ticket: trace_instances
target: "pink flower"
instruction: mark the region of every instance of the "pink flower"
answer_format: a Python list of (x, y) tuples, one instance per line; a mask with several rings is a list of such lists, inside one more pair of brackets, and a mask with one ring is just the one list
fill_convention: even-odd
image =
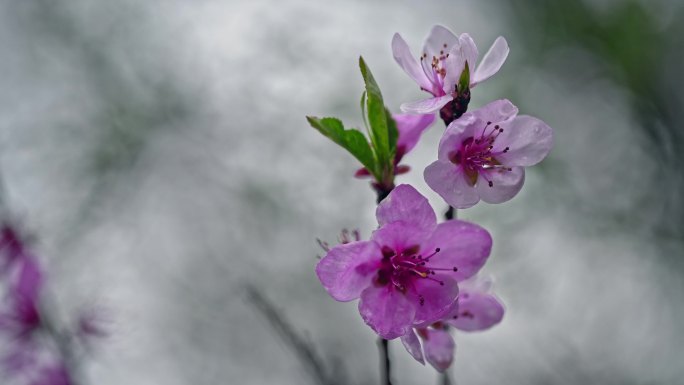
[(317, 265), (316, 272), (323, 286), (333, 298), (339, 301), (351, 301), (360, 297), (359, 310), (365, 322), (383, 338), (390, 339), (400, 337), (410, 331), (412, 327), (425, 327), (449, 315), (458, 296), (458, 282), (466, 279), (477, 273), (487, 260), (491, 249), (491, 237), (485, 229), (467, 222), (455, 220), (437, 224), (435, 214), (426, 198), (409, 185), (399, 185), (377, 206), (376, 215), (380, 227), (375, 231), (369, 241), (358, 241), (337, 245), (329, 250), (326, 255)]
[(447, 369), (452, 364), (456, 344), (445, 326), (450, 325), (460, 330), (469, 332), (486, 330), (497, 324), (502, 320), (504, 313), (504, 307), (496, 297), (490, 293), (491, 280), (486, 279), (472, 278), (459, 283), (460, 293), (456, 304), (443, 321), (435, 323), (428, 328), (418, 328), (411, 330), (401, 338), (403, 345), (412, 357), (422, 364), (427, 360), (435, 369), (441, 372)]
[[(431, 126), (435, 119), (434, 115), (398, 114), (393, 114), (393, 119), (395, 120), (398, 132), (397, 145), (394, 161), (395, 168), (394, 171), (395, 175), (403, 174), (409, 171), (410, 167), (406, 165), (398, 165), (403, 157), (415, 147), (421, 136), (424, 131)], [(355, 177), (361, 178), (366, 177), (371, 177), (370, 172), (366, 168), (361, 168), (355, 173)]]
[(488, 203), (501, 203), (511, 199), (520, 191), (524, 182), (524, 167), (536, 164), (543, 160), (553, 146), (553, 130), (541, 120), (528, 116), (517, 116), (518, 110), (509, 100), (501, 99), (490, 103), (477, 110), (465, 114), (448, 126), (439, 144), (438, 160), (428, 166), (424, 172), (425, 182), (452, 206), (458, 208), (468, 208), (482, 200)]
[[(396, 61), (413, 80), (419, 85), (421, 89), (432, 94), (432, 98), (414, 102), (406, 103), (401, 106), (402, 111), (421, 114), (432, 113), (440, 109), (453, 100), (458, 99), (458, 84), (467, 62), (469, 73), (469, 89), (492, 76), (500, 69), (507, 57), (509, 50), (506, 40), (502, 37), (497, 38), (476, 69), (478, 54), (477, 48), (471, 37), (466, 33), (457, 36), (443, 26), (437, 25), (432, 28), (425, 42), (419, 62), (411, 52), (407, 44), (397, 32), (394, 36), (392, 42), (393, 55)], [(470, 100), (468, 94), (466, 103)]]

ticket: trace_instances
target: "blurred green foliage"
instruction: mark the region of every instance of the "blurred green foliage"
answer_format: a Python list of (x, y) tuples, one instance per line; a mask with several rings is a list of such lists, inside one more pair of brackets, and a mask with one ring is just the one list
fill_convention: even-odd
[[(600, 9), (582, 1), (556, 1), (546, 2), (528, 0), (515, 3), (511, 8), (514, 24), (526, 43), (532, 43), (525, 48), (530, 51), (530, 57), (538, 58), (560, 46), (574, 46), (585, 50), (604, 63), (606, 70), (603, 75), (622, 85), (631, 95), (634, 109), (637, 113), (644, 130), (659, 148), (669, 146), (673, 140), (680, 149), (682, 145), (681, 113), (671, 110), (671, 99), (680, 97), (671, 93), (673, 82), (682, 80), (668, 78), (668, 53), (676, 49), (682, 41), (684, 15), (679, 9), (666, 24), (662, 19), (663, 14), (657, 2), (649, 2), (648, 8), (643, 2), (630, 0), (619, 2), (607, 9)], [(666, 126), (666, 130), (658, 129), (658, 121)], [(669, 59), (681, 61), (681, 55)], [(657, 155), (668, 156), (667, 152), (661, 151)]]
[[(621, 87), (627, 96), (631, 109), (645, 140), (643, 145), (661, 166), (657, 175), (644, 176), (644, 183), (653, 183), (653, 190), (646, 199), (646, 204), (627, 213), (613, 213), (620, 222), (634, 222), (643, 211), (657, 211), (668, 217), (657, 232), (668, 238), (684, 239), (684, 205), (681, 195), (684, 185), (684, 174), (680, 167), (680, 155), (684, 149), (684, 99), (681, 89), (684, 79), (681, 69), (684, 65), (684, 51), (682, 47), (684, 32), (684, 7), (674, 2), (628, 0), (598, 5), (588, 1), (546, 1), (524, 0), (508, 4), (507, 12), (512, 26), (524, 43), (528, 65), (541, 65), (545, 58), (563, 48), (579, 49), (589, 54), (597, 65), (591, 71)], [(574, 63), (564, 63), (553, 68), (543, 68), (566, 80), (568, 87), (580, 87), (587, 81), (580, 78), (589, 69), (573, 67)], [(631, 158), (626, 155), (626, 168)], [(611, 129), (609, 124), (601, 129)], [(588, 113), (600, 113), (599, 109)]]

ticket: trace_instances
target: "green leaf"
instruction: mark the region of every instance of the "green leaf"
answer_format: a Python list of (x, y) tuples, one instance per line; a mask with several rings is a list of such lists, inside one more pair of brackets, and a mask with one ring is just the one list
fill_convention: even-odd
[(381, 92), (371, 72), (361, 56), (359, 62), (360, 69), (365, 83), (366, 93), (366, 108), (368, 120), (370, 127), (369, 133), (371, 141), (379, 166), (384, 169), (392, 161), (390, 151), (389, 137), (388, 128), (384, 104)]
[(356, 129), (345, 129), (342, 122), (338, 119), (334, 118), (321, 118), (306, 116), (310, 125), (352, 154), (358, 161), (378, 179), (379, 174), (377, 170), (375, 159), (373, 153), (365, 136), (361, 132)]
[(366, 94), (365, 90), (362, 94), (360, 102), (361, 112), (364, 123), (364, 125), (367, 131), (369, 131), (368, 123), (366, 113), (366, 106), (365, 108), (366, 100)]

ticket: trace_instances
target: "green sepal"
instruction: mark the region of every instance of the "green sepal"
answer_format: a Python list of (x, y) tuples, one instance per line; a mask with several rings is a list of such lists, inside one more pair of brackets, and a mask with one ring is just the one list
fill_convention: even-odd
[(458, 90), (459, 94), (463, 93), (464, 91), (469, 89), (470, 82), (470, 78), (469, 65), (467, 61), (465, 63), (464, 69), (461, 74), (459, 79), (458, 86)]

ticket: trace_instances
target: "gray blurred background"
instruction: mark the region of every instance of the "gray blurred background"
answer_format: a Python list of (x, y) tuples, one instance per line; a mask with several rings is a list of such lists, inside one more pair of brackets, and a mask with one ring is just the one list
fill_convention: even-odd
[[(112, 319), (111, 335), (83, 365), (90, 385), (299, 384), (320, 382), (275, 318), (264, 315), (260, 294), (306, 345), (313, 346), (328, 375), (345, 384), (379, 384), (377, 353), (373, 332), (360, 320), (355, 303), (337, 304), (323, 290), (313, 272), (320, 251), (315, 238), (334, 241), (341, 228), (359, 228), (366, 237), (375, 226), (373, 193), (365, 181), (354, 180), (355, 160), (305, 124), (304, 115), (336, 115), (350, 126), (362, 124), (357, 104), (363, 87), (356, 63), (360, 54), (368, 61), (390, 107), (424, 96), (392, 59), (390, 40), (399, 31), (417, 53), (432, 24), (440, 23), (459, 33), (469, 31), (483, 54), (498, 35), (505, 35), (512, 50), (498, 75), (474, 89), (471, 109), (497, 98), (510, 98), (524, 113), (540, 117), (555, 129), (556, 147), (542, 164), (529, 170), (523, 193), (510, 202), (496, 206), (481, 204), (458, 215), (489, 228), (496, 242), (486, 272), (496, 277), (496, 291), (508, 307), (503, 323), (485, 333), (454, 335), (458, 346), (451, 377), (459, 384), (684, 384), (684, 172), (681, 165), (684, 148), (684, 12), (679, 1), (387, 1), (135, 0), (97, 1), (8, 0), (0, 2), (0, 166), (9, 210), (36, 237), (35, 248), (49, 266), (50, 285), (65, 319), (85, 304), (106, 308)], [(421, 170), (434, 159), (443, 125), (437, 122), (406, 160), (414, 170), (397, 181), (415, 184), (441, 212), (447, 207), (424, 183)], [(396, 385), (438, 383), (434, 369), (416, 364), (396, 341), (391, 346)]]

